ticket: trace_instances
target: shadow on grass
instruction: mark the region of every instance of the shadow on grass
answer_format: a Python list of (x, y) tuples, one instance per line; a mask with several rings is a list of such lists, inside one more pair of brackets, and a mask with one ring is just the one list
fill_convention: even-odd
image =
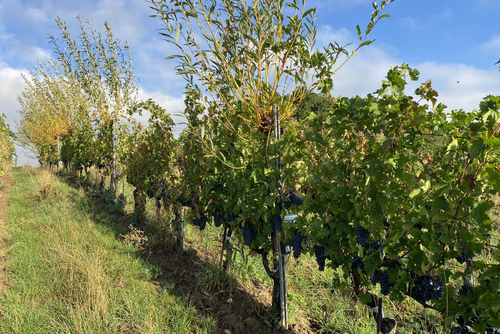
[[(136, 252), (146, 265), (159, 267), (159, 273), (154, 282), (159, 289), (167, 288), (178, 297), (185, 299), (202, 314), (217, 320), (219, 333), (237, 334), (250, 333), (312, 333), (311, 329), (297, 326), (292, 330), (279, 330), (279, 316), (270, 308), (271, 298), (271, 289), (259, 283), (255, 287), (259, 292), (257, 296), (249, 294), (236, 280), (232, 275), (220, 269), (218, 264), (211, 262), (198, 244), (186, 240), (183, 250), (148, 248)], [(88, 203), (81, 203), (80, 197), (74, 196), (69, 200), (82, 205), (82, 209), (87, 211), (95, 222), (106, 225), (118, 240), (123, 241), (123, 236), (131, 232), (130, 225), (135, 225), (132, 232), (143, 231), (147, 236), (151, 236), (152, 230), (147, 224), (142, 225), (136, 224), (135, 214), (125, 213), (126, 198), (122, 195), (116, 197), (108, 191), (99, 187), (96, 183), (73, 175), (60, 173), (59, 178), (72, 188), (83, 189), (87, 197)]]

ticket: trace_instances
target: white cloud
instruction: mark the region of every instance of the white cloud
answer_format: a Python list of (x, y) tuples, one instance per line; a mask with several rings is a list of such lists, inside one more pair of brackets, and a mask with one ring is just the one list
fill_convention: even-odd
[(457, 109), (463, 109), (466, 111), (471, 111), (478, 108), (480, 103), (486, 95), (498, 95), (500, 92), (500, 74), (496, 69), (488, 70), (482, 70), (471, 66), (460, 64), (442, 64), (431, 62), (427, 62), (416, 66), (420, 72), (420, 82), (424, 82), (429, 79), (432, 79), (433, 88), (440, 94), (438, 101), (443, 103), (448, 106), (448, 110)]
[[(27, 74), (25, 70), (20, 70), (7, 66), (7, 64), (0, 62), (0, 101), (2, 101), (0, 113), (4, 113), (7, 117), (7, 122), (10, 126), (11, 130), (16, 131), (15, 122), (20, 119), (17, 111), (20, 107), (16, 97), (24, 90), (24, 82), (20, 74)], [(16, 153), (18, 157), (18, 165), (31, 164), (36, 164), (36, 160), (30, 160), (20, 147), (16, 146)]]
[(436, 13), (431, 16), (434, 19), (442, 20), (446, 20), (452, 18), (453, 14), (453, 11), (448, 7), (444, 7), (442, 11)]
[(500, 35), (492, 38), (487, 42), (482, 45), (482, 47), (484, 50), (491, 51), (500, 51)]
[(51, 58), (51, 52), (45, 49), (35, 46), (25, 46), (23, 49), (22, 54), (23, 52), (22, 58), (26, 60), (31, 63), (35, 64), (38, 60), (39, 61), (45, 62)]
[[(448, 106), (448, 111), (455, 109), (463, 109), (468, 112), (478, 108), (483, 98), (488, 95), (498, 95), (500, 91), (500, 73), (494, 69), (488, 71), (461, 64), (449, 64), (430, 62), (417, 64), (410, 64), (411, 67), (419, 70), (420, 74), (418, 82), (409, 82), (406, 92), (411, 95), (420, 84), (430, 79), (433, 87), (439, 94), (438, 101)], [(361, 50), (358, 55), (349, 61), (334, 77), (334, 96), (366, 96), (366, 94), (374, 92), (381, 87), (381, 83), (389, 69), (402, 63), (399, 59), (391, 59), (390, 53), (375, 46), (370, 46)]]
[(417, 30), (421, 28), (421, 26), (419, 22), (414, 18), (410, 17), (404, 17), (406, 18), (401, 18), (399, 21), (400, 25), (411, 30)]
[(349, 30), (345, 28), (335, 29), (329, 25), (322, 25), (318, 27), (316, 38), (318, 46), (327, 46), (331, 43), (336, 42), (342, 46), (352, 43), (357, 42), (358, 38), (353, 36), (353, 34)]
[[(186, 122), (185, 118), (176, 114), (182, 114), (185, 108), (184, 99), (159, 92), (149, 92), (143, 89), (140, 89), (138, 95), (138, 100), (146, 100), (150, 98), (167, 111), (176, 125), (173, 130), (176, 137), (180, 134), (185, 127), (184, 123)], [(144, 115), (135, 118), (143, 124), (146, 125), (148, 121), (149, 115), (143, 114)]]
[(33, 7), (32, 6), (28, 6), (28, 7), (24, 12), (26, 18), (35, 23), (46, 23), (48, 20), (46, 11), (42, 9)]

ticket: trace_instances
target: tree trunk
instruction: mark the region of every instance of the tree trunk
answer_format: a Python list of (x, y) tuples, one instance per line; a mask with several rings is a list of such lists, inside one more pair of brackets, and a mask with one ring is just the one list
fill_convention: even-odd
[(117, 172), (117, 155), (116, 153), (117, 147), (115, 129), (114, 122), (112, 122), (111, 125), (112, 147), (112, 160), (110, 184), (110, 192), (116, 196), (117, 194), (118, 170)]
[(183, 219), (180, 210), (174, 204), (174, 220), (172, 224), (175, 232), (176, 238), (176, 243), (179, 250), (183, 250), (184, 236), (184, 230)]
[(146, 197), (143, 190), (141, 188), (137, 188), (133, 190), (134, 204), (134, 210), (137, 216), (139, 223), (144, 224), (146, 221)]

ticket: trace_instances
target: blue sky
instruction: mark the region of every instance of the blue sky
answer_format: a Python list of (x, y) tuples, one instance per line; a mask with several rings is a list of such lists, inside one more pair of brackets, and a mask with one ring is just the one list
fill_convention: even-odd
[[(388, 69), (404, 62), (421, 71), (419, 83), (431, 79), (434, 87), (440, 93), (440, 101), (452, 108), (471, 110), (477, 107), (480, 100), (488, 94), (500, 95), (500, 73), (494, 63), (500, 59), (500, 1), (496, 0), (396, 0), (387, 7), (386, 11), (392, 18), (381, 20), (370, 37), (377, 40), (371, 45), (364, 48), (334, 76), (335, 90), (333, 95), (365, 95), (376, 90)], [(54, 19), (58, 16), (66, 22), (74, 38), (79, 34), (77, 16), (85, 20), (91, 19), (96, 29), (103, 29), (103, 21), (109, 22), (117, 38), (130, 44), (136, 76), (140, 79), (140, 98), (152, 97), (173, 114), (183, 110), (184, 81), (174, 75), (175, 62), (163, 60), (174, 51), (157, 33), (162, 23), (148, 16), (154, 14), (145, 0), (0, 0), (0, 113), (5, 113), (14, 130), (18, 107), (17, 96), (24, 88), (20, 73), (25, 73), (24, 64), (33, 65), (37, 60), (46, 61), (53, 56), (52, 47), (48, 42), (48, 34), (60, 35)], [(308, 0), (307, 7), (317, 7), (318, 23), (317, 47), (334, 41), (344, 44), (357, 42), (355, 27), (359, 23), (363, 32), (373, 9), (370, 0)], [(24, 164), (29, 161), (22, 151), (18, 148), (19, 164)], [(417, 87), (417, 83), (410, 86), (409, 94)]]

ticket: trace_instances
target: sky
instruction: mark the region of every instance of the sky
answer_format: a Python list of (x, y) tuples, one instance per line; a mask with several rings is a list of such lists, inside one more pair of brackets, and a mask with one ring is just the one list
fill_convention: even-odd
[[(500, 58), (500, 0), (396, 0), (384, 10), (391, 18), (381, 20), (370, 36), (375, 42), (361, 49), (334, 77), (334, 96), (364, 96), (377, 90), (390, 67), (406, 63), (420, 71), (419, 81), (408, 86), (408, 94), (412, 93), (418, 85), (430, 79), (434, 88), (439, 94), (439, 100), (451, 109), (462, 109), (470, 111), (478, 107), (480, 101), (487, 95), (500, 95), (500, 72), (496, 63)], [(175, 51), (158, 33), (162, 26), (159, 20), (150, 17), (154, 12), (146, 0), (0, 0), (0, 113), (7, 114), (7, 121), (15, 132), (19, 107), (16, 96), (23, 91), (24, 85), (21, 74), (26, 72), (26, 67), (55, 57), (49, 39), (49, 33), (57, 38), (61, 36), (55, 21), (58, 16), (66, 23), (74, 39), (79, 33), (78, 15), (84, 20), (91, 20), (95, 30), (103, 30), (105, 20), (109, 23), (116, 38), (129, 43), (131, 50), (135, 74), (139, 80), (139, 99), (152, 98), (173, 115), (182, 112), (185, 81), (175, 75), (176, 60), (164, 60)], [(321, 47), (335, 41), (342, 45), (350, 43), (354, 46), (358, 40), (355, 27), (359, 24), (363, 32), (373, 11), (372, 0), (308, 0), (305, 7), (317, 9), (317, 46)], [(18, 165), (35, 164), (35, 160), (28, 159), (31, 154), (17, 147)], [(183, 128), (180, 124), (174, 131), (178, 133)], [(181, 119), (175, 116), (174, 121), (181, 123)]]

